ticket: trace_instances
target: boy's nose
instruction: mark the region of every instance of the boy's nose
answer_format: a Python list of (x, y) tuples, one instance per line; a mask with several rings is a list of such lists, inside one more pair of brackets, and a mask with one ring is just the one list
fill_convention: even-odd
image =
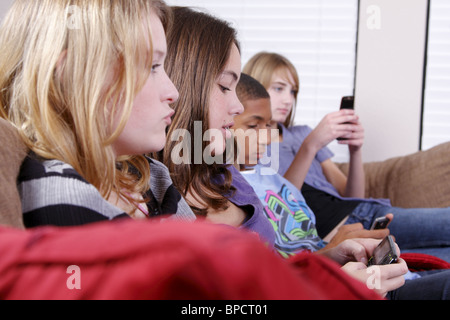
[(261, 129), (259, 130), (258, 139), (258, 143), (265, 146), (270, 144), (271, 142), (271, 129)]

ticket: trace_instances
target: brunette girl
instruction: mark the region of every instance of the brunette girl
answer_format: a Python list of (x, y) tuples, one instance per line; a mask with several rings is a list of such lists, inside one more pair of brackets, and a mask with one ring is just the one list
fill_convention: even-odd
[(161, 159), (168, 167), (175, 185), (180, 192), (184, 195), (196, 214), (214, 223), (223, 224), (254, 231), (266, 242), (273, 244), (274, 237), (273, 229), (263, 214), (259, 200), (251, 187), (234, 167), (226, 164), (227, 142), (231, 137), (230, 129), (233, 125), (234, 116), (243, 112), (243, 107), (236, 94), (236, 89), (241, 73), (241, 64), (240, 47), (236, 37), (236, 31), (225, 22), (209, 15), (186, 7), (173, 7), (174, 23), (168, 34), (168, 54), (166, 64), (167, 71), (180, 93), (180, 99), (173, 104), (175, 114), (168, 133), (168, 140)]

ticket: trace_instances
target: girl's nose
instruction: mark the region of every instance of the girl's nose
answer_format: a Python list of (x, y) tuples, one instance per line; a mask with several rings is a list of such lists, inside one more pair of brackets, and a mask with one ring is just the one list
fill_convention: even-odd
[(230, 114), (234, 116), (242, 114), (244, 111), (244, 107), (238, 98), (236, 94), (234, 94), (233, 100), (230, 106)]

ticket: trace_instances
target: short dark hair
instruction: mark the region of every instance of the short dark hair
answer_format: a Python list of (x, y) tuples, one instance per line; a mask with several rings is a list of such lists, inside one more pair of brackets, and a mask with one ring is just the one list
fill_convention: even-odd
[(242, 102), (249, 100), (270, 99), (270, 95), (262, 84), (252, 77), (244, 73), (242, 73), (238, 84), (236, 90), (238, 98)]

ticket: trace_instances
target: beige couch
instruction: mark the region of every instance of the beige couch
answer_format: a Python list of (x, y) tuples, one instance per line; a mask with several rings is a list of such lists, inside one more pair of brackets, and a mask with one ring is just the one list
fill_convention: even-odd
[(24, 228), (22, 221), (22, 214), (20, 198), (17, 190), (16, 183), (21, 164), (27, 153), (27, 150), (14, 127), (13, 127), (4, 120), (0, 118), (0, 135), (1, 139), (0, 162), (0, 224), (20, 228)]
[[(430, 150), (403, 157), (396, 158), (385, 161), (365, 164), (367, 196), (377, 198), (390, 198), (394, 206), (407, 207), (450, 207), (450, 143), (445, 143)], [(0, 135), (1, 139), (0, 162), (0, 224), (12, 226), (18, 228), (23, 228), (20, 200), (16, 185), (17, 178), (21, 164), (26, 155), (27, 150), (16, 131), (6, 120), (0, 119)], [(339, 164), (342, 171), (347, 172), (348, 164)]]
[[(419, 152), (406, 156), (393, 158), (385, 161), (379, 162), (365, 163), (364, 166), (366, 177), (366, 197), (381, 198), (389, 198), (393, 206), (408, 208), (415, 208), (450, 207), (450, 142), (444, 143), (426, 151)], [(348, 164), (337, 164), (344, 173), (348, 173)]]

